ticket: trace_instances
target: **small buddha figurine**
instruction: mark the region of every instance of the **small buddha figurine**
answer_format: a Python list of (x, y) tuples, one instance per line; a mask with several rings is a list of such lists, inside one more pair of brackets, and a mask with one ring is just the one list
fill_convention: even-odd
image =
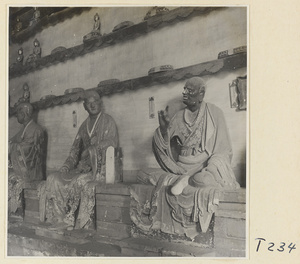
[(41, 49), (39, 41), (36, 38), (33, 43), (34, 44), (33, 53), (29, 55), (27, 59), (25, 64), (28, 64), (33, 62), (40, 58), (41, 58)]
[(15, 32), (17, 32), (21, 31), (23, 24), (22, 26), (22, 22), (21, 22), (19, 17), (17, 17), (17, 22), (15, 26)]
[(34, 7), (34, 11), (32, 19), (31, 18), (29, 26), (31, 26), (37, 22), (39, 21), (40, 17), (40, 12), (37, 7)]
[(30, 103), (30, 94), (29, 87), (27, 83), (24, 83), (23, 86), (23, 96), (19, 98), (19, 99), (15, 104), (14, 106), (15, 110), (17, 108), (19, 104), (24, 103)]
[(94, 22), (95, 20), (94, 24), (92, 33), (93, 32), (101, 34), (100, 32), (101, 26), (100, 18), (97, 12), (94, 17)]
[(33, 18), (37, 21), (40, 17), (40, 12), (37, 7), (34, 7), (34, 11)]
[(29, 104), (30, 100), (30, 94), (29, 87), (27, 83), (24, 83), (23, 88), (23, 100), (24, 102), (28, 102)]
[(29, 103), (30, 101), (30, 94), (29, 87), (27, 83), (24, 83), (23, 86), (23, 97), (19, 98), (18, 103), (16, 104), (25, 103)]
[(22, 47), (18, 49), (18, 55), (16, 59), (16, 60), (18, 64), (22, 64), (23, 62), (24, 57), (23, 54), (23, 48)]
[(36, 39), (34, 41), (34, 45), (33, 54), (36, 60), (37, 59), (41, 57), (41, 49), (39, 41)]
[(96, 13), (94, 17), (94, 21), (93, 30), (89, 33), (83, 37), (83, 41), (87, 41), (98, 37), (101, 36), (100, 29), (101, 31), (101, 25), (100, 18), (98, 13)]
[(10, 70), (19, 69), (23, 64), (23, 60), (24, 58), (23, 53), (23, 49), (22, 47), (18, 49), (18, 55), (16, 59), (16, 62), (13, 63), (9, 66)]

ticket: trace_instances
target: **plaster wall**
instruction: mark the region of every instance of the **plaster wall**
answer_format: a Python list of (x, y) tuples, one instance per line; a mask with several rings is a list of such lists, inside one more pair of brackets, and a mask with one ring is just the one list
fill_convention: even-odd
[[(215, 59), (220, 51), (240, 46), (247, 45), (247, 30), (246, 8), (225, 8), (203, 16), (198, 16), (151, 32), (135, 39), (104, 48), (77, 58), (9, 80), (9, 91), (12, 106), (22, 94), (23, 83), (27, 82), (30, 88), (32, 102), (39, 100), (42, 96), (51, 94), (60, 95), (64, 93), (65, 89), (79, 87), (86, 89), (96, 87), (100, 81), (113, 78), (124, 80), (147, 75), (149, 68), (170, 63), (175, 69)], [(155, 112), (169, 105), (171, 113), (183, 106), (180, 101), (184, 81), (180, 81), (162, 85), (157, 85), (135, 91), (130, 91), (103, 97), (105, 111), (114, 118), (118, 126), (120, 137), (120, 145), (123, 150), (125, 170), (133, 170), (145, 167), (158, 167), (151, 149), (152, 134), (158, 125), (157, 117), (149, 120), (149, 111), (148, 98), (154, 96)], [(145, 7), (133, 8), (95, 8), (42, 31), (32, 38), (22, 44), (25, 57), (32, 52), (33, 41), (36, 37), (41, 43), (43, 57), (50, 54), (53, 49), (59, 46), (71, 47), (82, 43), (82, 36), (90, 32), (92, 28), (94, 15), (97, 11), (101, 17), (102, 29), (102, 34), (111, 32), (114, 26), (123, 21), (129, 20), (135, 23), (141, 22), (149, 8)], [(224, 111), (232, 141), (234, 155), (232, 163), (239, 181), (243, 184), (246, 179), (243, 170), (246, 159), (246, 112), (238, 112), (230, 108), (228, 84), (235, 78), (246, 74), (246, 68), (230, 72), (225, 72), (205, 77), (208, 86), (205, 100), (217, 105)], [(80, 124), (87, 116), (80, 102), (43, 110), (38, 113), (38, 122), (47, 129), (48, 135), (47, 167), (53, 169), (59, 168), (67, 157), (69, 150)], [(9, 137), (13, 136), (18, 130), (19, 126), (13, 116), (9, 123)], [(15, 59), (19, 45), (11, 45), (10, 50), (10, 61)], [(77, 127), (73, 127), (73, 111), (77, 112)]]

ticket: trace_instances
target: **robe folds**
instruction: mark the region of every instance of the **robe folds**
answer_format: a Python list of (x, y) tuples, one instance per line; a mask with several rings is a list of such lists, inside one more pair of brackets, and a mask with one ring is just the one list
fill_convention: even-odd
[[(95, 186), (100, 183), (105, 183), (105, 155), (106, 149), (110, 146), (116, 148), (118, 145), (118, 133), (116, 125), (112, 117), (104, 113), (100, 113), (96, 121), (92, 130), (89, 130), (88, 125), (90, 121), (89, 117), (83, 122), (79, 129), (71, 148), (70, 153), (63, 166), (68, 168), (69, 172), (65, 173), (59, 172), (54, 173), (48, 176), (47, 181), (39, 186), (40, 202), (40, 220), (55, 224), (58, 223), (64, 223), (70, 226), (76, 225), (77, 228), (88, 228), (93, 221), (93, 216), (95, 201)], [(75, 223), (75, 213), (78, 208), (78, 215)]]
[[(199, 231), (204, 232), (208, 230), (211, 218), (218, 205), (220, 192), (222, 190), (239, 188), (230, 164), (232, 155), (232, 151), (231, 144), (223, 113), (219, 108), (212, 104), (202, 101), (199, 111), (193, 123), (188, 123), (185, 119), (186, 109), (181, 110), (171, 119), (167, 133), (167, 137), (163, 139), (159, 127), (155, 132), (153, 139), (153, 151), (162, 171), (149, 173), (149, 181), (155, 186), (150, 197), (141, 196), (139, 188), (144, 188), (137, 185), (132, 187), (131, 192), (134, 201), (134, 205), (131, 212), (132, 219), (138, 227), (150, 230), (159, 230), (165, 233), (184, 235), (193, 239)], [(187, 175), (190, 175), (189, 182), (180, 195), (173, 195), (170, 188), (179, 180)], [(201, 180), (202, 175), (209, 175), (212, 180), (208, 183)], [(142, 224), (143, 217), (148, 213), (149, 226)], [(146, 212), (136, 208), (147, 208)]]
[(22, 207), (22, 202), (21, 195), (25, 182), (44, 180), (44, 173), (43, 169), (44, 163), (44, 155), (45, 133), (42, 127), (40, 126), (32, 120), (10, 140), (9, 149), (11, 168), (9, 168), (8, 185), (8, 208), (9, 212), (16, 212), (17, 209)]

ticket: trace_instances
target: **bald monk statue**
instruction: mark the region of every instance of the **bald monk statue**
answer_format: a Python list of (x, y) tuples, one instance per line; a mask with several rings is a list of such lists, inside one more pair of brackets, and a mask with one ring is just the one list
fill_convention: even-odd
[[(86, 91), (83, 105), (89, 116), (81, 125), (71, 148), (69, 156), (58, 172), (48, 175), (45, 186), (40, 186), (42, 194), (40, 200), (40, 212), (45, 212), (45, 215), (40, 215), (42, 221), (46, 221), (52, 224), (52, 229), (66, 229), (70, 230), (74, 228), (88, 228), (92, 226), (95, 201), (95, 186), (100, 183), (105, 183), (105, 153), (107, 148), (111, 146), (115, 148), (118, 146), (118, 133), (116, 125), (112, 117), (102, 111), (102, 102), (99, 94), (95, 91)], [(75, 211), (79, 208), (78, 216), (75, 220)]]
[(13, 137), (9, 141), (9, 164), (8, 189), (8, 209), (9, 213), (15, 213), (18, 208), (22, 209), (22, 203), (21, 194), (25, 183), (32, 181), (43, 180), (44, 178), (43, 168), (44, 156), (43, 148), (44, 144), (45, 136), (43, 128), (35, 122), (32, 117), (33, 113), (33, 108), (31, 104), (27, 102), (24, 102), (17, 105), (16, 113), (18, 122), (23, 125), (21, 130)]
[[(197, 235), (197, 229), (206, 232), (209, 226), (212, 215), (218, 203), (219, 190), (226, 189), (235, 189), (239, 188), (230, 164), (232, 153), (230, 140), (223, 113), (217, 106), (203, 101), (205, 95), (206, 87), (204, 80), (199, 77), (193, 77), (187, 81), (183, 89), (183, 103), (187, 106), (175, 114), (171, 120), (168, 114), (168, 107), (163, 111), (158, 111), (159, 127), (155, 132), (153, 140), (153, 152), (163, 172), (150, 175), (150, 181), (155, 187), (151, 200), (149, 212), (132, 212), (132, 219), (138, 227), (148, 231), (152, 229), (171, 234), (185, 235), (192, 238)], [(132, 189), (132, 194), (137, 200), (141, 191)], [(143, 215), (148, 215), (148, 219), (142, 223)], [(136, 201), (142, 207), (142, 201)], [(195, 223), (199, 225), (199, 229)]]

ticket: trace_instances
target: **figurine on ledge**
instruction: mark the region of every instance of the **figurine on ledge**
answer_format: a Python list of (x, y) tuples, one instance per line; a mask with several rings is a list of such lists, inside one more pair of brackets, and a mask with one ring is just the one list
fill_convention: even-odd
[(16, 63), (15, 61), (11, 66), (10, 64), (10, 69), (16, 69), (20, 67), (22, 67), (23, 63), (24, 56), (23, 55), (23, 49), (22, 47), (18, 49), (18, 55), (16, 59)]
[(20, 98), (19, 98), (18, 102), (14, 105), (15, 109), (16, 109), (19, 104), (22, 103), (26, 103), (24, 102), (29, 103), (30, 101), (30, 94), (29, 87), (27, 83), (24, 83), (23, 86), (23, 96)]
[(34, 11), (33, 16), (29, 23), (29, 26), (32, 26), (40, 20), (40, 12), (37, 7), (34, 7)]
[(15, 26), (15, 33), (20, 32), (21, 31), (23, 26), (22, 22), (21, 22), (19, 17), (17, 17), (17, 22)]
[[(142, 200), (139, 194), (144, 193), (140, 191), (141, 185), (131, 188), (131, 194), (139, 205), (135, 208), (131, 208), (131, 218), (137, 227), (145, 231), (156, 230), (170, 234), (184, 235), (192, 239), (197, 236), (200, 229), (202, 233), (207, 231), (213, 214), (218, 204), (219, 191), (223, 189), (238, 189), (239, 185), (236, 180), (230, 162), (232, 155), (232, 150), (223, 112), (213, 104), (203, 101), (206, 90), (205, 81), (199, 77), (193, 77), (187, 81), (183, 89), (183, 103), (187, 106), (175, 114), (173, 118), (169, 118), (168, 109), (158, 112), (159, 126), (155, 132), (153, 139), (153, 148), (154, 154), (162, 170), (149, 174), (149, 182), (155, 186), (152, 197)], [(147, 200), (152, 202), (146, 204)], [(145, 212), (141, 208), (147, 209)]]
[(18, 51), (18, 56), (16, 60), (18, 64), (19, 63), (22, 64), (23, 62), (24, 57), (23, 54), (23, 48), (21, 47)]
[(23, 97), (21, 97), (18, 101), (18, 103), (22, 103), (25, 102), (29, 103), (30, 101), (30, 94), (29, 87), (27, 83), (24, 83), (23, 86)]
[(33, 43), (34, 44), (33, 53), (29, 55), (26, 61), (26, 65), (27, 64), (31, 63), (41, 58), (41, 49), (39, 41), (36, 38)]
[(40, 180), (44, 179), (43, 167), (44, 157), (44, 151), (43, 153), (45, 136), (43, 128), (33, 120), (33, 106), (28, 102), (22, 102), (17, 105), (16, 114), (18, 122), (23, 125), (21, 130), (13, 137), (9, 141), (9, 151), (8, 149), (9, 158), (8, 193), (8, 208), (9, 214), (15, 213), (17, 210), (22, 211), (22, 201), (21, 194), (25, 183), (31, 181)]
[(83, 40), (84, 42), (90, 40), (95, 39), (101, 36), (101, 31), (100, 33), (101, 28), (101, 24), (99, 15), (98, 14), (97, 12), (94, 17), (94, 21), (93, 30), (88, 34), (83, 37)]
[[(40, 220), (52, 224), (50, 229), (54, 230), (80, 228), (92, 228), (95, 202), (95, 185), (106, 182), (105, 167), (105, 155), (107, 148), (111, 146), (115, 148), (118, 146), (118, 132), (115, 122), (112, 117), (102, 112), (102, 101), (99, 95), (96, 91), (85, 91), (84, 107), (89, 115), (87, 119), (81, 125), (71, 148), (69, 156), (58, 172), (52, 174), (47, 177), (46, 183), (40, 185), (39, 189), (40, 197)], [(79, 208), (78, 217), (75, 220), (75, 212)]]

